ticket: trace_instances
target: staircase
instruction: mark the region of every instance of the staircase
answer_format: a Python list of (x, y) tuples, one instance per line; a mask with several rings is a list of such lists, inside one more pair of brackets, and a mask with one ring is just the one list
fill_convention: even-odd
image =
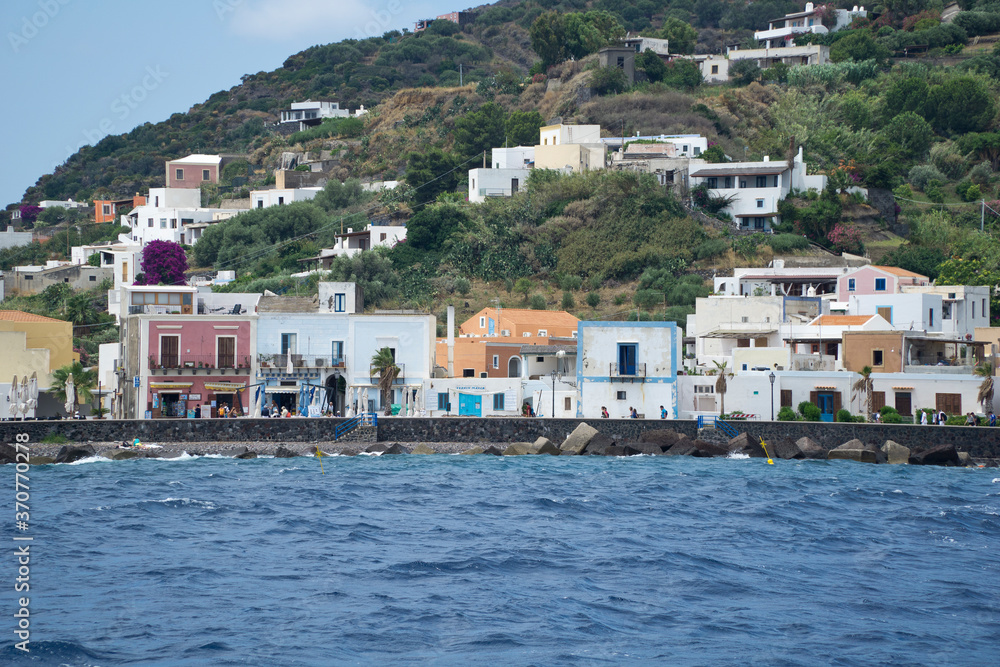
[(378, 415), (374, 413), (362, 413), (352, 418), (346, 420), (337, 425), (334, 432), (334, 440), (339, 441), (343, 439), (353, 441), (369, 441), (373, 442), (376, 440)]
[(730, 439), (737, 436), (739, 433), (733, 425), (717, 417), (711, 416), (701, 416), (697, 417), (698, 434), (697, 438), (713, 444), (724, 445), (728, 444)]

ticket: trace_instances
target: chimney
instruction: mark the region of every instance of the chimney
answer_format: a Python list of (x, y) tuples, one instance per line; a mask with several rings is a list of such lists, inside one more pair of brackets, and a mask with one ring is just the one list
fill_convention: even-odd
[(807, 2), (805, 6), (805, 12), (812, 12), (814, 9), (814, 4), (811, 2)]
[(763, 162), (769, 162), (769, 155), (765, 155), (763, 158)]
[(455, 345), (454, 330), (454, 321), (455, 311), (454, 306), (449, 305), (447, 309), (447, 344), (448, 348), (447, 355), (447, 367), (448, 377), (454, 377), (454, 349)]

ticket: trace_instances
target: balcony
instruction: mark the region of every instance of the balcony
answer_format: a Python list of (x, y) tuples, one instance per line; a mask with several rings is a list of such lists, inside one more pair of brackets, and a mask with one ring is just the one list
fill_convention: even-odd
[[(396, 362), (396, 366), (400, 369), (398, 374), (393, 383), (394, 385), (401, 384), (399, 385), (405, 384), (405, 379), (406, 375), (405, 370), (405, 364)], [(378, 385), (379, 377), (374, 367), (370, 365), (369, 377), (372, 384)]]
[(612, 382), (645, 382), (646, 376), (646, 363), (638, 363), (630, 365), (621, 365), (617, 363), (611, 363), (610, 366), (609, 376)]
[(151, 375), (223, 375), (227, 374), (240, 375), (249, 375), (251, 370), (250, 365), (250, 357), (246, 355), (221, 359), (214, 355), (203, 355), (182, 354), (178, 355), (162, 355), (158, 358), (151, 354), (149, 358), (149, 369)]
[[(332, 357), (328, 355), (320, 356), (291, 354), (292, 368), (301, 369), (313, 369), (346, 368), (346, 357)], [(259, 354), (258, 359), (261, 369), (274, 369), (280, 371), (287, 368), (289, 354)]]

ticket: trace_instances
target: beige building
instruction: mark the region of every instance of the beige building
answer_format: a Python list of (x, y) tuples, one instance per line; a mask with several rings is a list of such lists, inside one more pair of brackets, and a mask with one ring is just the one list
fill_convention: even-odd
[(7, 379), (15, 375), (22, 376), (37, 372), (40, 387), (44, 389), (49, 386), (51, 372), (80, 359), (72, 347), (73, 330), (72, 323), (20, 311), (0, 310), (0, 345), (5, 352), (0, 357), (0, 377)]

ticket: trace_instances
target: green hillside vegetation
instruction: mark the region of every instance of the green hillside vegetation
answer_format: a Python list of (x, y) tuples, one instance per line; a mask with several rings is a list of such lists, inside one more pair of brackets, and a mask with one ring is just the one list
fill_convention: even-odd
[[(236, 269), (241, 277), (227, 289), (311, 290), (316, 282), (289, 277), (343, 229), (359, 229), (371, 219), (409, 220), (409, 242), (335, 264), (333, 275), (363, 283), (371, 305), (439, 309), (448, 301), (470, 310), (494, 299), (541, 307), (565, 307), (583, 316), (683, 319), (701, 288), (693, 270), (765, 265), (775, 253), (816, 252), (814, 246), (860, 253), (944, 280), (959, 280), (954, 262), (977, 262), (981, 281), (1000, 269), (994, 234), (998, 220), (1000, 49), (967, 48), (971, 37), (1000, 32), (1000, 3), (968, 2), (950, 25), (940, 23), (940, 4), (921, 0), (887, 3), (840, 32), (798, 38), (830, 46), (832, 64), (806, 67), (733, 67), (733, 83), (706, 87), (694, 67), (681, 61), (666, 64), (648, 52), (636, 57), (637, 81), (630, 87), (618, 70), (599, 68), (595, 51), (628, 32), (667, 38), (676, 52), (720, 52), (728, 42), (752, 46), (752, 31), (804, 3), (790, 2), (528, 0), (481, 8), (474, 23), (463, 28), (440, 20), (420, 34), (392, 31), (380, 37), (313, 47), (291, 57), (278, 70), (245, 76), (241, 85), (213, 96), (189, 112), (85, 148), (27, 192), (25, 201), (126, 193), (163, 183), (163, 160), (194, 152), (246, 152), (252, 186), (265, 184), (284, 150), (338, 152), (344, 184), (334, 183), (315, 201), (242, 214), (209, 229), (191, 255), (200, 268)], [(556, 115), (568, 122), (601, 124), (607, 134), (699, 133), (709, 137), (713, 161), (789, 159), (801, 144), (811, 173), (827, 173), (831, 185), (825, 192), (798, 192), (780, 205), (784, 221), (774, 236), (730, 236), (724, 227), (695, 221), (653, 178), (610, 171), (568, 176), (534, 171), (527, 192), (475, 206), (464, 203), (468, 169), (489, 162), (489, 147), (533, 142), (539, 126)], [(284, 138), (273, 131), (276, 110), (305, 98), (334, 99), (353, 109), (363, 103), (371, 112), (359, 119), (336, 120)], [(854, 186), (893, 190), (909, 235), (905, 240), (860, 195), (849, 193)], [(376, 196), (362, 192), (355, 179), (403, 179), (405, 186)]]

